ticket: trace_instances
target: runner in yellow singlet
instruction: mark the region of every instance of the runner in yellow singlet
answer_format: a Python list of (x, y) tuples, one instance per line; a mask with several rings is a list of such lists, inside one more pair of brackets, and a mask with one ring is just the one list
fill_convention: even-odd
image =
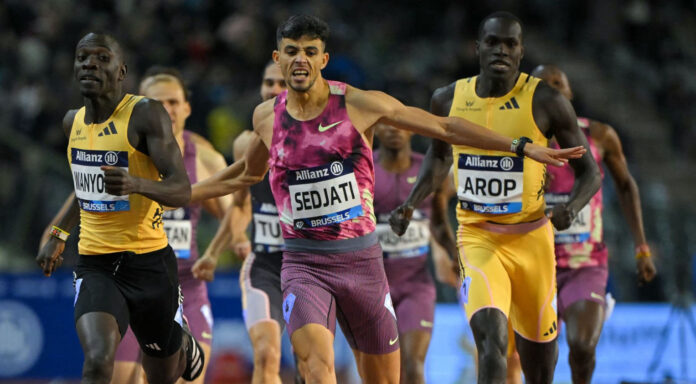
[[(456, 145), (451, 147), (439, 140), (434, 140), (413, 190), (404, 204), (393, 212), (391, 222), (394, 232), (403, 233), (408, 224), (412, 210), (445, 178), (454, 159), (454, 177), (459, 203), (457, 210), (459, 259), (463, 270), (461, 293), (479, 353), (478, 383), (504, 383), (506, 378), (507, 320), (511, 320), (527, 383), (551, 383), (558, 352), (556, 340), (557, 326), (555, 303), (555, 266), (552, 228), (545, 214), (543, 191), (545, 167), (520, 156)], [(548, 137), (555, 135), (561, 147), (587, 146), (587, 141), (577, 126), (575, 113), (571, 105), (560, 93), (531, 76), (518, 70), (523, 55), (522, 26), (518, 18), (508, 12), (496, 12), (483, 20), (479, 28), (477, 45), (480, 67), (480, 75), (459, 80), (435, 91), (430, 108), (434, 114), (462, 117), (509, 137), (523, 137), (517, 145), (523, 148), (527, 141), (546, 146)], [(582, 158), (569, 161), (577, 177), (569, 203), (555, 206), (551, 221), (559, 229), (567, 228), (575, 215), (589, 200), (599, 187), (600, 177), (596, 162), (586, 153)]]
[(178, 282), (176, 258), (165, 234), (162, 223), (163, 205), (177, 207), (188, 203), (192, 191), (167, 113), (159, 102), (123, 92), (122, 85), (127, 69), (119, 42), (109, 35), (90, 33), (77, 43), (74, 64), (74, 73), (84, 100), (84, 107), (67, 112), (62, 125), (68, 140), (67, 154), (74, 181), (75, 195), (35, 259), (48, 277), (60, 263), (68, 233), (79, 221), (81, 226), (78, 263), (75, 270), (75, 324), (85, 357), (82, 374), (83, 382), (105, 383), (111, 380), (116, 348), (130, 324), (144, 354), (142, 363), (150, 383), (174, 383), (180, 376), (191, 381), (200, 375), (204, 366), (204, 356), (199, 345), (186, 328), (181, 315), (182, 299)]

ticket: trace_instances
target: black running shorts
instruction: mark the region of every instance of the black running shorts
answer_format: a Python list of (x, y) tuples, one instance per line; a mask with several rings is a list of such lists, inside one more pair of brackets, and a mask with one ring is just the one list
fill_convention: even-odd
[(76, 323), (83, 314), (94, 312), (104, 312), (112, 314), (116, 319), (122, 338), (130, 325), (143, 352), (153, 357), (167, 357), (179, 350), (182, 341), (181, 316), (181, 305), (183, 300), (178, 282), (176, 258), (172, 248), (168, 246), (160, 250), (144, 254), (126, 252), (98, 255), (80, 255), (74, 274), (75, 278), (75, 301), (74, 318)]

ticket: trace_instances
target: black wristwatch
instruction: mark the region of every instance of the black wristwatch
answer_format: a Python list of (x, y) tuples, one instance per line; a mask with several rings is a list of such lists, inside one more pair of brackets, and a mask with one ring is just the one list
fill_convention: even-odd
[(518, 139), (514, 139), (511, 144), (511, 152), (517, 153), (516, 154), (520, 157), (524, 157), (524, 147), (525, 147), (527, 143), (531, 143), (533, 142), (530, 138), (523, 136)]

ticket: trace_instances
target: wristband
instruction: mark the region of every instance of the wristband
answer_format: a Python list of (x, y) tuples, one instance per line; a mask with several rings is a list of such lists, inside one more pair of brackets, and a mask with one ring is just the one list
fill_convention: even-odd
[(65, 242), (68, 238), (70, 234), (66, 231), (54, 225), (51, 230), (50, 235), (56, 238)]
[(516, 154), (520, 157), (524, 157), (524, 147), (525, 147), (527, 143), (531, 143), (533, 142), (530, 138), (523, 136), (518, 139), (513, 139), (513, 140), (511, 144), (510, 151)]
[(647, 244), (640, 244), (642, 245), (636, 247), (635, 250), (635, 258), (638, 259), (645, 258), (649, 258), (652, 256), (650, 248)]

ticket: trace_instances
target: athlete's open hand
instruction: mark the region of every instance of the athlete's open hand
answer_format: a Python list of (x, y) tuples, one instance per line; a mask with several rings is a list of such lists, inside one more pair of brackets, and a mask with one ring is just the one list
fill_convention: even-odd
[(402, 236), (406, 231), (409, 225), (414, 209), (411, 205), (402, 204), (391, 212), (389, 220), (389, 223), (393, 232), (400, 236)]
[(549, 216), (554, 227), (558, 230), (564, 230), (570, 227), (575, 217), (575, 213), (569, 210), (567, 204), (556, 204), (551, 210), (547, 212), (547, 216)]
[(63, 260), (62, 254), (65, 247), (65, 242), (57, 238), (51, 237), (40, 250), (35, 260), (42, 269), (45, 276), (51, 276), (54, 270), (62, 264)]
[(641, 257), (636, 260), (637, 271), (639, 283), (642, 284), (647, 283), (653, 280), (657, 272), (655, 266), (653, 262), (652, 257)]
[(210, 282), (214, 280), (214, 274), (217, 264), (217, 258), (212, 257), (207, 255), (205, 255), (198, 259), (192, 267), (191, 270), (194, 278)]
[(532, 143), (527, 143), (524, 148), (525, 157), (526, 156), (541, 163), (562, 166), (570, 159), (580, 158), (587, 150), (582, 146), (559, 149), (554, 149)]
[(101, 169), (104, 173), (105, 191), (110, 194), (119, 196), (126, 195), (137, 192), (138, 182), (137, 178), (132, 177), (129, 173), (120, 167), (108, 166), (102, 166)]

